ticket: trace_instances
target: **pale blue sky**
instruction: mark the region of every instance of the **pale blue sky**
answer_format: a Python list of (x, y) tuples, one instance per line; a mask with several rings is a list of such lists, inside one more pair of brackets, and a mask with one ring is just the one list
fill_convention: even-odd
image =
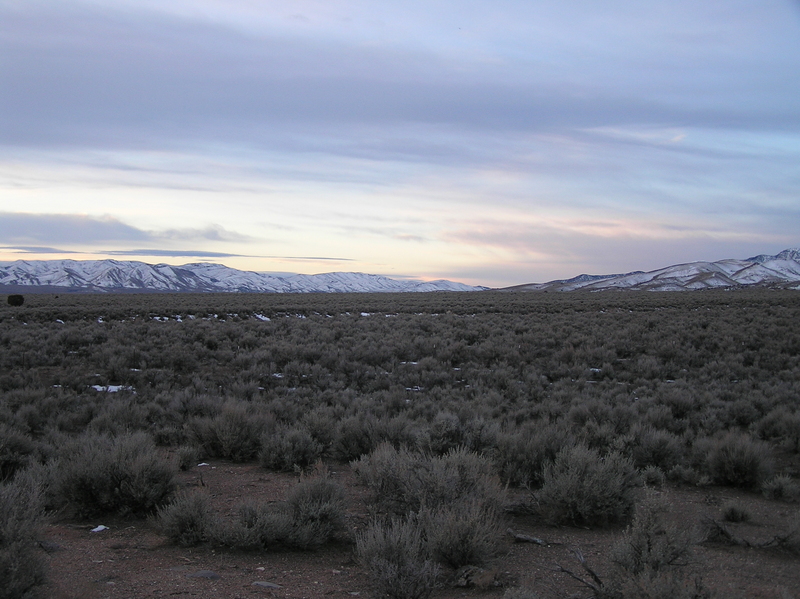
[(684, 261), (740, 258), (800, 246), (800, 3), (796, 0), (724, 1), (464, 1), (388, 2), (219, 0), (0, 0), (0, 260), (111, 257), (175, 263), (209, 260), (248, 270), (314, 273), (345, 270), (500, 286), (593, 274), (652, 269)]

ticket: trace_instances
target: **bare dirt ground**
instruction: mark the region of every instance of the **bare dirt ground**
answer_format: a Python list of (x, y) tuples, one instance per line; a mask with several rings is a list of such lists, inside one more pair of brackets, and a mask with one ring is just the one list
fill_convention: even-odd
[[(355, 560), (353, 544), (341, 543), (310, 552), (239, 552), (202, 547), (189, 549), (173, 546), (155, 531), (151, 521), (131, 519), (106, 519), (89, 522), (76, 522), (57, 518), (46, 528), (44, 545), (48, 552), (50, 580), (44, 594), (55, 599), (190, 597), (201, 599), (267, 597), (293, 598), (340, 597), (372, 597), (368, 576)], [(592, 591), (558, 570), (558, 565), (585, 576), (572, 550), (579, 549), (590, 566), (602, 577), (609, 569), (609, 549), (622, 535), (622, 528), (595, 530), (547, 526), (530, 515), (508, 515), (508, 528), (544, 540), (545, 545), (512, 541), (510, 534), (493, 564), (469, 576), (470, 586), (454, 586), (455, 573), (444, 573), (442, 587), (434, 593), (434, 598), (502, 597), (505, 588), (525, 584), (543, 597), (591, 597)], [(749, 548), (718, 543), (703, 543), (696, 548), (696, 563), (690, 566), (719, 597), (773, 599), (800, 598), (800, 556), (780, 549)], [(696, 526), (704, 515), (721, 521), (720, 508), (731, 500), (751, 514), (750, 522), (725, 524), (735, 535), (757, 544), (785, 531), (799, 506), (765, 499), (759, 495), (720, 487), (668, 488), (662, 490), (674, 507), (674, 516), (684, 527)], [(298, 476), (269, 472), (257, 466), (215, 461), (179, 475), (183, 487), (201, 486), (211, 494), (216, 510), (231, 514), (239, 502), (247, 498), (281, 501)], [(364, 527), (370, 519), (365, 490), (357, 484), (348, 466), (332, 466), (332, 475), (349, 489), (348, 525), (353, 533)], [(101, 532), (90, 532), (101, 523), (109, 528)]]

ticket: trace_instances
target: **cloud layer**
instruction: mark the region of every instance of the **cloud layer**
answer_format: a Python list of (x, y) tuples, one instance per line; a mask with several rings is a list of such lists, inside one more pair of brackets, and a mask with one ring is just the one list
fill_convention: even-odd
[[(304, 2), (76, 0), (0, 2), (0, 57), (0, 92), (0, 243), (18, 247), (61, 246), (67, 251), (127, 251), (149, 247), (165, 256), (237, 257), (236, 266), (273, 271), (281, 266), (278, 256), (340, 256), (365, 270), (433, 277), (461, 275), (474, 283), (509, 284), (572, 276), (573, 270), (653, 268), (685, 258), (689, 247), (699, 260), (743, 256), (798, 245), (800, 178), (800, 7), (789, 1), (702, 3), (680, 0), (665, 5), (619, 0), (604, 3), (539, 1), (374, 3), (354, 1)], [(478, 280), (489, 272), (504, 273), (495, 280)]]

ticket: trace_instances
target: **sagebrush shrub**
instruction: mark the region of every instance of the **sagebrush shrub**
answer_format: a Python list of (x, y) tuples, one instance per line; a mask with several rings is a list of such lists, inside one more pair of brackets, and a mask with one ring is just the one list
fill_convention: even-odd
[(374, 588), (376, 596), (382, 597), (387, 596), (393, 599), (427, 599), (434, 589), (439, 572), (439, 568), (429, 556), (422, 528), (414, 515), (404, 519), (394, 518), (388, 523), (375, 521), (356, 537), (356, 550), (359, 561), (365, 568)]
[(141, 431), (113, 438), (103, 435), (88, 434), (76, 440), (76, 445), (51, 468), (52, 477), (50, 490), (54, 501), (67, 505), (82, 517), (112, 513), (123, 514), (133, 513), (141, 515), (152, 512), (167, 501), (174, 489), (176, 468), (172, 461), (161, 456), (149, 435)]
[(292, 519), (292, 531), (286, 542), (293, 547), (307, 549), (323, 545), (345, 529), (345, 492), (343, 486), (325, 476), (302, 481), (289, 491), (286, 500)]
[(256, 413), (243, 402), (228, 401), (223, 407), (220, 413), (210, 418), (198, 418), (191, 421), (189, 425), (194, 438), (207, 455), (224, 458), (236, 462), (241, 462), (253, 459), (258, 453), (261, 448), (261, 440), (266, 431), (274, 428), (274, 422), (270, 416)]
[(762, 485), (762, 492), (764, 496), (768, 498), (789, 501), (800, 501), (800, 483), (788, 475), (778, 475), (766, 481)]
[(497, 455), (496, 460), (503, 479), (520, 486), (541, 485), (544, 468), (555, 460), (556, 455), (565, 447), (570, 446), (574, 443), (574, 437), (564, 426), (544, 422), (526, 426), (520, 431), (499, 433), (497, 437)]
[(275, 432), (265, 435), (261, 438), (261, 448), (258, 455), (260, 464), (267, 469), (283, 471), (291, 471), (296, 468), (305, 469), (317, 462), (320, 458), (322, 453), (322, 445), (314, 439), (305, 428), (285, 427), (280, 427)]
[(631, 461), (617, 453), (611, 453), (602, 458), (598, 452), (581, 445), (563, 449), (556, 457), (554, 463), (544, 468), (544, 484), (536, 496), (547, 516), (555, 522), (599, 526), (623, 521), (629, 517), (634, 505), (639, 479)]
[(25, 467), (31, 460), (36, 450), (36, 444), (29, 436), (4, 424), (0, 424), (0, 482), (8, 480)]
[(434, 510), (423, 509), (420, 513), (420, 522), (424, 527), (429, 553), (436, 561), (456, 569), (468, 565), (482, 565), (495, 555), (502, 532), (500, 515), (496, 507), (483, 505), (478, 501), (463, 500), (449, 505), (443, 505)]
[(403, 449), (396, 449), (385, 442), (369, 455), (353, 463), (354, 471), (364, 484), (371, 489), (376, 506), (381, 510), (397, 514), (419, 511), (423, 506), (433, 510), (442, 505), (449, 505), (461, 500), (476, 501), (487, 507), (500, 507), (504, 497), (503, 489), (490, 461), (463, 448), (452, 450), (442, 456), (430, 457)]
[(772, 469), (772, 464), (769, 449), (763, 442), (757, 441), (748, 436), (734, 433), (730, 433), (714, 443), (708, 456), (707, 466), (711, 476), (716, 483), (741, 487), (756, 488), (766, 479)]
[(237, 519), (230, 521), (216, 521), (210, 532), (210, 539), (213, 543), (244, 550), (271, 550), (281, 546), (304, 550), (313, 549), (331, 541), (345, 529), (345, 492), (340, 484), (324, 476), (302, 481), (288, 492), (285, 503), (281, 504), (248, 501), (238, 507)]
[(0, 484), (0, 599), (22, 599), (33, 596), (38, 587), (46, 581), (46, 566), (42, 555), (36, 545), (44, 519), (44, 512), (39, 483), (26, 473), (22, 473), (13, 480)]
[(668, 471), (680, 462), (683, 452), (681, 441), (677, 436), (669, 432), (648, 427), (636, 427), (632, 433), (634, 438), (628, 449), (629, 454), (637, 468), (642, 469), (648, 466), (660, 467), (663, 471)]
[(232, 521), (216, 521), (210, 535), (212, 543), (242, 550), (272, 550), (283, 545), (292, 533), (292, 517), (287, 510), (270, 503), (256, 503), (248, 501), (238, 506), (236, 518)]
[(174, 543), (186, 547), (198, 545), (208, 540), (214, 523), (214, 516), (212, 512), (208, 495), (204, 493), (194, 492), (180, 494), (170, 503), (158, 509), (156, 517), (156, 524), (160, 531)]
[(632, 523), (626, 528), (622, 538), (612, 547), (611, 558), (616, 568), (601, 589), (600, 597), (611, 599), (708, 599), (711, 594), (698, 577), (692, 577), (686, 569), (693, 561), (693, 548), (697, 541), (697, 532), (669, 520), (671, 506), (664, 497), (651, 491), (637, 508)]
[(669, 522), (667, 516), (671, 510), (670, 504), (661, 496), (651, 492), (636, 509), (632, 522), (626, 529), (621, 540), (613, 546), (611, 554), (613, 562), (629, 574), (639, 574), (647, 570), (654, 572), (688, 564), (691, 558), (693, 545), (696, 541), (696, 534), (689, 528)]
[(733, 502), (727, 502), (722, 508), (721, 512), (723, 519), (729, 522), (745, 522), (750, 520), (751, 516), (748, 510)]
[(377, 424), (374, 416), (368, 415), (366, 416), (352, 416), (341, 420), (338, 424), (335, 437), (331, 447), (331, 454), (334, 459), (345, 462), (357, 459), (364, 455), (369, 454), (378, 444), (378, 437), (376, 429)]

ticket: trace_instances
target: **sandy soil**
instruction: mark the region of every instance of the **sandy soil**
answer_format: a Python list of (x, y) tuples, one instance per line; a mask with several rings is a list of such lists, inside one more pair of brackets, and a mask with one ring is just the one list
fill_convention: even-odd
[[(195, 597), (199, 599), (261, 597), (301, 598), (334, 597), (372, 597), (368, 578), (355, 559), (352, 544), (342, 543), (311, 552), (244, 553), (203, 547), (188, 549), (171, 545), (155, 531), (150, 521), (109, 518), (85, 523), (56, 519), (45, 531), (50, 580), (45, 595), (58, 599), (103, 598)], [(547, 545), (514, 542), (510, 534), (495, 562), (483, 570), (460, 576), (462, 585), (468, 578), (470, 586), (455, 586), (456, 573), (445, 573), (442, 587), (434, 593), (434, 598), (501, 597), (506, 587), (524, 584), (534, 589), (541, 597), (591, 597), (591, 590), (558, 571), (558, 565), (584, 576), (572, 550), (579, 549), (590, 566), (602, 576), (609, 568), (609, 548), (620, 536), (623, 529), (589, 530), (544, 525), (531, 515), (508, 515), (508, 527), (515, 531), (545, 540)], [(800, 556), (778, 549), (760, 549), (707, 542), (696, 549), (696, 563), (690, 566), (720, 597), (778, 599), (800, 598)], [(784, 532), (799, 506), (764, 499), (760, 495), (724, 488), (664, 488), (680, 524), (694, 527), (704, 515), (720, 520), (721, 505), (733, 500), (752, 515), (748, 523), (725, 524), (733, 533), (754, 543)], [(268, 472), (258, 466), (213, 462), (180, 475), (182, 486), (204, 486), (212, 496), (216, 510), (230, 513), (246, 497), (280, 501), (298, 476)], [(348, 466), (333, 467), (333, 476), (349, 488), (348, 526), (354, 533), (370, 521), (365, 490), (357, 484)], [(101, 523), (109, 528), (101, 532), (90, 532)]]

